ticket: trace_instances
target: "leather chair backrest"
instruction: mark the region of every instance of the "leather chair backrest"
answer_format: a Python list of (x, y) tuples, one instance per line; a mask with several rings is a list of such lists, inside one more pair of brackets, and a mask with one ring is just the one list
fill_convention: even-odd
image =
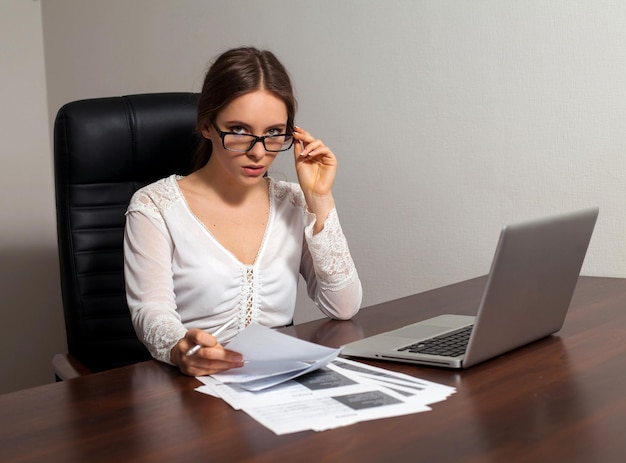
[(68, 347), (68, 351), (92, 371), (100, 371), (149, 359), (150, 355), (134, 334), (125, 297), (123, 270), (123, 238), (126, 209), (132, 194), (140, 187), (174, 173), (185, 175), (189, 172), (192, 156), (199, 140), (195, 132), (198, 95), (191, 93), (162, 93), (82, 100), (66, 104), (57, 113), (54, 130), (54, 162), (58, 241), (62, 292)]

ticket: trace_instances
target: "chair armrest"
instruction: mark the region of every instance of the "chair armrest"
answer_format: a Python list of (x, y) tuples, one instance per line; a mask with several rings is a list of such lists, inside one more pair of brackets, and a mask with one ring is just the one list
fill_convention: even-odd
[(54, 369), (55, 375), (58, 380), (66, 380), (90, 374), (93, 373), (73, 356), (70, 354), (55, 354), (52, 360), (52, 364)]

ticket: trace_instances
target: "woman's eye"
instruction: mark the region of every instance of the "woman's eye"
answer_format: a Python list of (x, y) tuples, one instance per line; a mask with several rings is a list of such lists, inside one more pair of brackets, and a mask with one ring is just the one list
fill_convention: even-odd
[(278, 135), (282, 133), (280, 129), (276, 128), (275, 128), (267, 130), (267, 135), (269, 136), (273, 136)]
[(229, 131), (235, 133), (240, 134), (244, 134), (246, 133), (246, 129), (244, 127), (238, 126), (234, 126), (229, 128)]

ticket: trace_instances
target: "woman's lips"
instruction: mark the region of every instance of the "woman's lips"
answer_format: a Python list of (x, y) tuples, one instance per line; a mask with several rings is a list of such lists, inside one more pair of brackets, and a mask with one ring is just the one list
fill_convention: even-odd
[(254, 176), (254, 177), (262, 175), (264, 171), (264, 166), (261, 166), (251, 165), (249, 166), (243, 166), (243, 169), (246, 174), (250, 176)]

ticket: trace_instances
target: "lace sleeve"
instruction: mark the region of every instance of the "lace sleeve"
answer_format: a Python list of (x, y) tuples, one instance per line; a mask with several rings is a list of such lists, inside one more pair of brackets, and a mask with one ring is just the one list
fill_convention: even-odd
[(170, 363), (170, 349), (185, 335), (186, 331), (177, 312), (171, 264), (172, 251), (174, 246), (162, 213), (168, 209), (176, 198), (171, 186), (172, 181), (159, 181), (136, 192), (128, 207), (124, 238), (124, 270), (126, 297), (133, 325), (137, 335), (155, 359)]
[(144, 341), (152, 356), (156, 359), (165, 363), (172, 364), (170, 360), (170, 352), (179, 340), (185, 336), (186, 330), (181, 323), (169, 316), (161, 315), (155, 317), (148, 326), (144, 334)]
[(323, 230), (313, 236), (314, 215), (311, 223), (305, 228), (305, 235), (319, 284), (322, 290), (339, 291), (356, 278), (356, 269), (349, 250), (347, 241), (340, 225), (336, 209), (332, 209), (325, 221)]
[(176, 183), (180, 176), (173, 175), (167, 178), (162, 179), (139, 190), (133, 195), (127, 209), (127, 213), (134, 212), (139, 212), (158, 221), (162, 221), (162, 215), (178, 198), (178, 192)]

